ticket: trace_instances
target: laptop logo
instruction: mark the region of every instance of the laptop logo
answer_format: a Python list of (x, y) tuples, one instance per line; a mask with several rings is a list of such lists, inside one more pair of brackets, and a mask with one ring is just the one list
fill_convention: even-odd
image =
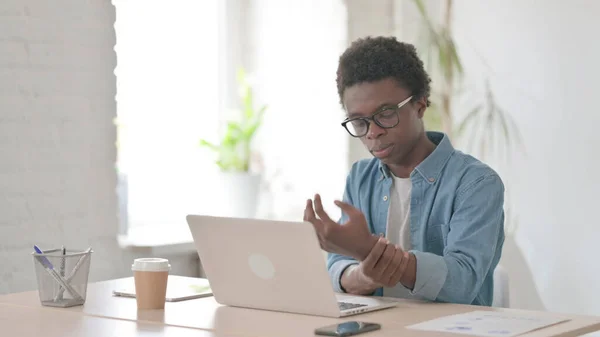
[(248, 261), (249, 266), (253, 273), (258, 277), (265, 280), (273, 279), (275, 273), (275, 269), (271, 261), (265, 256), (261, 254), (253, 254), (249, 256)]

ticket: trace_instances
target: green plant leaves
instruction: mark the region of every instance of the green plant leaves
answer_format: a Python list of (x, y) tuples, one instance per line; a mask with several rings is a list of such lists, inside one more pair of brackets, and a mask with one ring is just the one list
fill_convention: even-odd
[(482, 109), (482, 105), (478, 104), (468, 112), (458, 125), (456, 129), (456, 133), (460, 135), (464, 134), (467, 129), (473, 124), (476, 124), (476, 119), (479, 115)]
[(244, 136), (244, 131), (242, 128), (242, 126), (235, 122), (229, 121), (227, 125), (226, 131), (222, 141), (222, 144), (226, 146), (232, 146), (238, 143), (243, 140)]
[[(468, 140), (467, 146), (469, 150), (477, 144), (482, 157), (490, 150), (508, 157), (507, 153), (516, 147), (522, 148), (522, 137), (516, 124), (508, 113), (496, 102), (489, 80), (485, 77), (485, 94), (457, 123), (457, 115), (451, 108), (453, 104), (441, 104), (445, 102), (450, 102), (459, 95), (457, 88), (462, 82), (465, 71), (454, 39), (451, 33), (452, 1), (445, 1), (445, 15), (443, 21), (439, 24), (431, 18), (423, 0), (413, 0), (421, 18), (424, 27), (423, 34), (424, 38), (420, 40), (420, 52), (433, 79), (432, 86), (431, 105), (426, 112), (425, 119), (428, 129), (435, 130), (449, 130), (452, 136)], [(450, 116), (451, 125), (445, 125), (442, 116)]]
[(202, 139), (201, 139), (199, 143), (200, 146), (202, 146), (210, 148), (211, 150), (218, 151), (218, 146), (206, 140)]
[(251, 144), (258, 129), (262, 123), (264, 114), (267, 109), (266, 104), (255, 110), (252, 88), (247, 80), (245, 69), (241, 68), (237, 71), (238, 90), (241, 106), (240, 117), (240, 121), (228, 121), (220, 143), (215, 144), (203, 139), (199, 143), (201, 147), (206, 147), (217, 153), (217, 158), (216, 163), (222, 171), (237, 171), (246, 172), (250, 170)]

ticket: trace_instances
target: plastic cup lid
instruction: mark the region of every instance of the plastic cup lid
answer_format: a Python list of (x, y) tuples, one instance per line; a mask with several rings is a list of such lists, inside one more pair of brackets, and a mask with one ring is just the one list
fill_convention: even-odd
[(134, 262), (132, 265), (132, 270), (135, 271), (157, 271), (155, 272), (169, 271), (171, 267), (167, 259), (159, 258), (139, 258), (134, 260)]

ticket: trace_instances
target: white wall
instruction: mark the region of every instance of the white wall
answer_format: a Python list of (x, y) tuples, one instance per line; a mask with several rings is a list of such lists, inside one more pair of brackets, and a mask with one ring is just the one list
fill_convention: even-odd
[[(115, 158), (115, 128), (112, 122), (116, 112), (115, 99), (115, 37), (114, 33), (115, 11), (109, 1), (89, 1), (3, 0), (0, 6), (0, 293), (35, 289), (35, 278), (31, 254), (34, 243), (46, 250), (63, 244), (68, 247), (84, 249), (91, 246), (95, 252), (92, 259), (90, 280), (114, 278), (130, 274), (129, 267), (134, 255), (123, 252), (117, 245), (117, 212)], [(190, 256), (172, 262), (177, 271), (194, 271)]]
[(597, 42), (597, 33), (600, 29), (600, 2), (582, 0), (565, 2), (557, 0), (540, 2), (532, 1), (488, 1), (484, 2), (456, 1), (456, 33), (460, 38), (461, 53), (476, 65), (474, 50), (478, 51), (497, 74), (493, 79), (500, 99), (511, 113), (522, 130), (528, 157), (517, 156), (511, 167), (504, 172), (520, 219), (516, 238), (530, 268), (544, 306), (549, 310), (600, 315), (600, 272), (597, 266), (597, 240), (600, 230), (597, 225), (597, 189), (600, 185), (595, 176), (600, 164), (600, 156), (597, 150), (600, 140), (592, 135), (600, 123), (600, 115), (596, 110), (600, 73), (600, 47)]

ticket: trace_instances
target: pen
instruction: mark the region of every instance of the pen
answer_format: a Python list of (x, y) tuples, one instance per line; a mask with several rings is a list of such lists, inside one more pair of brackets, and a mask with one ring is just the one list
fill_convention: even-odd
[(61, 251), (62, 255), (60, 269), (60, 273), (61, 277), (65, 277), (65, 262), (66, 248), (63, 246), (62, 245)]
[[(68, 284), (74, 276), (83, 263), (88, 256), (92, 249), (90, 247), (84, 251), (84, 255), (81, 256), (65, 280)], [(61, 288), (60, 290), (59, 288), (59, 292), (55, 298), (55, 301), (57, 301), (59, 297), (62, 297), (62, 293), (63, 295), (65, 289)]]
[[(63, 244), (62, 248), (61, 246), (62, 259), (61, 257), (60, 272), (60, 276), (64, 278), (65, 276), (65, 270), (66, 256), (65, 258), (66, 253), (66, 249)], [(62, 300), (63, 298), (64, 288), (61, 286), (59, 289), (59, 294), (56, 299), (57, 300)]]
[[(54, 279), (57, 283), (66, 289), (71, 295), (75, 299), (80, 299), (81, 297), (69, 284), (65, 282), (65, 281), (56, 271), (53, 266), (45, 256), (41, 255), (37, 257), (39, 262), (40, 261), (47, 271)], [(37, 254), (44, 254), (38, 247), (34, 245), (34, 249)]]

